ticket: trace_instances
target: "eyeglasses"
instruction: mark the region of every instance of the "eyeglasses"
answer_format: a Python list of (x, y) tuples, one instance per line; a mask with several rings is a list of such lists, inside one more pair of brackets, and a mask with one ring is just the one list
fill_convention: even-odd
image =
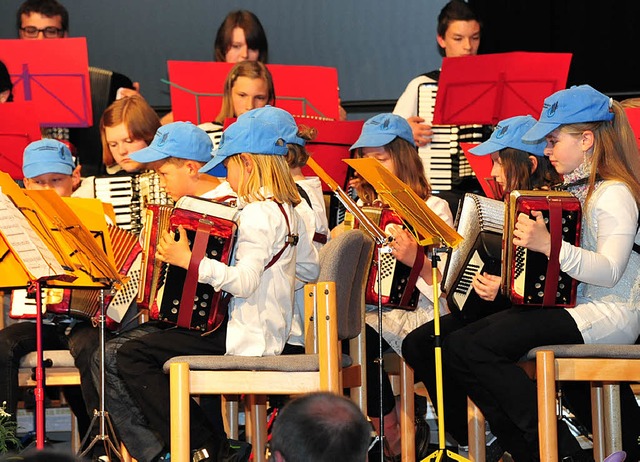
[(44, 38), (58, 38), (62, 37), (64, 32), (63, 29), (54, 27), (52, 26), (41, 29), (39, 29), (33, 26), (29, 26), (25, 27), (21, 27), (20, 29), (22, 32), (24, 37), (31, 38), (37, 38), (42, 31)]

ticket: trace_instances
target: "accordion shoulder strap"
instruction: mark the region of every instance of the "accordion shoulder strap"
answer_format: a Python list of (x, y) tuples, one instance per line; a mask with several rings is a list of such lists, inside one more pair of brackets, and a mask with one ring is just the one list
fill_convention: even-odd
[(265, 267), (265, 270), (269, 268), (278, 261), (281, 256), (286, 249), (289, 245), (296, 246), (300, 237), (296, 234), (292, 234), (288, 216), (287, 215), (282, 204), (277, 202), (277, 204), (284, 217), (287, 227), (288, 233), (283, 247), (272, 259)]
[(551, 239), (551, 245), (550, 252), (545, 279), (546, 283), (543, 299), (543, 306), (554, 306), (555, 302), (558, 284), (558, 278), (560, 270), (559, 265), (559, 255), (562, 242), (562, 203), (560, 199), (554, 198), (549, 198), (549, 228)]
[(401, 299), (399, 306), (410, 306), (410, 300), (414, 291), (415, 286), (418, 278), (423, 268), (425, 259), (424, 254), (421, 250), (423, 248), (419, 247), (418, 251), (415, 258), (407, 283), (408, 290), (405, 290)]
[[(210, 233), (213, 223), (208, 220), (200, 220), (196, 230), (192, 252), (185, 280), (181, 299), (180, 306), (191, 306), (193, 305), (198, 283), (199, 265), (206, 253)], [(194, 310), (188, 309), (180, 309), (178, 316), (178, 325), (183, 325), (187, 326), (191, 325), (191, 317)]]

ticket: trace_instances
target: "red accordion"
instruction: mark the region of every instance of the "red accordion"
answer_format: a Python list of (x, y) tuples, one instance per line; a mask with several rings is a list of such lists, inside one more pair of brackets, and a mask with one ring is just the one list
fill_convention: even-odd
[[(398, 261), (389, 253), (382, 253), (378, 262), (378, 252), (376, 251), (373, 256), (372, 265), (369, 272), (365, 294), (365, 303), (374, 305), (378, 305), (378, 295), (380, 291), (382, 305), (391, 308), (400, 308), (408, 310), (415, 310), (420, 293), (416, 286), (416, 282), (421, 268), (416, 267), (412, 268)], [(404, 224), (400, 218), (392, 209), (372, 206), (359, 207), (369, 219), (388, 235), (388, 226), (394, 224), (403, 226)], [(381, 272), (381, 291), (378, 290), (378, 272)], [(353, 227), (359, 227), (357, 220)]]
[[(563, 240), (578, 247), (580, 241), (581, 219), (581, 208), (579, 200), (569, 192), (545, 191), (514, 191), (510, 194), (505, 213), (505, 240), (503, 252), (503, 293), (509, 296), (513, 304), (522, 305), (552, 307), (572, 307), (576, 305), (577, 281), (559, 270), (559, 251)], [(533, 210), (542, 212), (551, 236), (551, 250), (549, 259), (544, 254), (513, 245), (513, 231), (519, 214), (524, 213), (530, 216)]]
[[(166, 211), (152, 206), (151, 221), (145, 222), (145, 227), (150, 226), (148, 239), (145, 231), (145, 244), (146, 266), (142, 268), (145, 273), (145, 286), (141, 285), (142, 306), (151, 307), (151, 317), (189, 329), (208, 331), (216, 329), (223, 321), (227, 313), (228, 295), (223, 292), (216, 292), (211, 285), (198, 283), (198, 269), (200, 261), (205, 257), (214, 259), (228, 264), (232, 257), (237, 227), (236, 222), (237, 208), (221, 203), (196, 197), (187, 196), (180, 199), (171, 213), (167, 224), (160, 222), (166, 220)], [(175, 233), (180, 225), (185, 229), (192, 251), (192, 255), (188, 270), (172, 265), (163, 265), (156, 261), (155, 254), (158, 240), (165, 228)], [(147, 293), (150, 298), (144, 299)]]

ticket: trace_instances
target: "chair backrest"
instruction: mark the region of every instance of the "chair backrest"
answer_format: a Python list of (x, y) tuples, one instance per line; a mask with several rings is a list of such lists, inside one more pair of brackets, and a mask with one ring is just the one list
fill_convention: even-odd
[(356, 229), (347, 231), (328, 242), (320, 251), (320, 271), (319, 282), (336, 282), (338, 321), (338, 335), (341, 340), (354, 338), (361, 332), (364, 303), (365, 287), (373, 257), (374, 243), (373, 239), (361, 230)]

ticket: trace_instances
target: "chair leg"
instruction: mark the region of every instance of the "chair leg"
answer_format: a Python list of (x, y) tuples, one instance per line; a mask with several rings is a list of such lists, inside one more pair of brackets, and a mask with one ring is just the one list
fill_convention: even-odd
[(249, 431), (252, 446), (253, 462), (266, 462), (265, 451), (267, 439), (266, 419), (266, 396), (262, 395), (249, 395), (247, 398), (249, 404), (245, 406), (246, 420), (246, 427)]
[(553, 352), (549, 351), (537, 351), (536, 358), (537, 392), (538, 406), (538, 423), (540, 446), (540, 460), (543, 462), (558, 462), (557, 437), (556, 397), (555, 366), (555, 358)]
[(622, 438), (620, 400), (620, 387), (619, 383), (604, 383), (603, 387), (604, 403), (605, 417), (604, 421), (606, 438), (605, 443), (606, 454), (611, 454), (622, 449)]
[(189, 367), (188, 363), (173, 363), (170, 367), (170, 402), (171, 424), (171, 454), (173, 462), (190, 462), (190, 414), (189, 403), (190, 397), (189, 374)]
[(608, 453), (606, 451), (605, 436), (606, 432), (604, 422), (605, 423), (603, 397), (603, 388), (601, 382), (591, 382), (590, 386), (591, 392), (592, 424), (593, 446), (593, 454), (596, 462), (602, 462)]
[(133, 458), (132, 457), (123, 442), (122, 444), (121, 442), (120, 446), (121, 462), (137, 462), (137, 460)]
[(400, 365), (400, 419), (401, 441), (401, 458), (402, 462), (410, 462), (414, 461), (416, 457), (415, 450), (415, 424), (414, 391), (414, 376), (413, 369), (401, 358)]
[(229, 438), (238, 440), (239, 434), (239, 395), (222, 395), (221, 400), (221, 404), (225, 431)]
[(467, 415), (468, 421), (468, 433), (469, 457), (472, 462), (485, 462), (486, 454), (486, 445), (485, 422), (484, 416), (480, 410), (470, 398), (467, 399), (468, 409)]

